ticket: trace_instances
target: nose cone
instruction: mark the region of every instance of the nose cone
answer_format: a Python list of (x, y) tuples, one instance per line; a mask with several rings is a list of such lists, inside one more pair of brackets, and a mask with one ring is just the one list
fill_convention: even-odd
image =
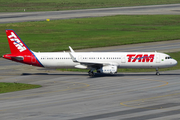
[(170, 62), (170, 66), (174, 66), (177, 65), (177, 61), (175, 59), (171, 59)]
[(177, 65), (177, 61), (174, 59), (172, 59), (170, 63), (171, 66), (173, 66)]
[(178, 63), (175, 59), (173, 63), (174, 65), (178, 65), (176, 64)]

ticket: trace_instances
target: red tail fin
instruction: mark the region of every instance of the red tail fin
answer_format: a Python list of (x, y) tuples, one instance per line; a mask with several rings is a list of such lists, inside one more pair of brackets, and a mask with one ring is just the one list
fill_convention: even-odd
[(6, 30), (7, 38), (9, 43), (10, 51), (11, 49), (11, 54), (15, 54), (20, 52), (21, 53), (27, 51), (29, 51), (29, 49), (25, 44), (14, 31), (15, 30)]
[(9, 43), (10, 51), (11, 49), (11, 54), (7, 54), (3, 55), (3, 58), (11, 60), (18, 62), (19, 62), (32, 65), (36, 66), (43, 67), (43, 66), (37, 58), (34, 53), (34, 52), (31, 51), (26, 45), (19, 37), (14, 31), (15, 30), (6, 30), (7, 38)]

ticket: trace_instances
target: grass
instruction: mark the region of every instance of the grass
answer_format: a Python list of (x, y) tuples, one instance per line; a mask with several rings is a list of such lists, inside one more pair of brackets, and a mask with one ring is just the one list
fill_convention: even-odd
[(117, 7), (130, 6), (150, 5), (165, 4), (171, 4), (180, 3), (180, 0), (50, 0), (27, 0), (29, 1), (23, 0), (8, 0), (10, 1), (5, 0), (1, 0), (0, 3), (0, 12), (23, 12), (24, 10), (24, 9), (29, 12), (30, 11), (57, 11), (61, 10), (78, 9), (97, 8)]
[[(172, 70), (176, 70), (180, 69), (180, 57), (180, 52), (174, 52), (172, 53), (166, 53), (169, 55), (174, 59), (177, 60), (177, 61), (179, 64), (175, 65), (177, 66), (166, 68), (162, 68), (158, 70), (161, 71), (165, 71)], [(124, 68), (120, 68), (119, 67), (118, 72), (122, 73), (123, 72), (150, 72), (154, 71), (155, 73), (155, 69), (144, 69), (140, 68), (142, 69), (138, 69)], [(90, 70), (84, 69), (58, 69), (56, 70), (63, 71), (70, 71), (83, 72), (87, 72)]]
[(1, 82), (0, 85), (0, 93), (4, 93), (17, 91), (30, 89), (42, 87), (39, 85), (26, 84), (20, 83), (7, 83)]
[(109, 46), (110, 46), (139, 43), (160, 41), (180, 39), (180, 15), (136, 15), (132, 16), (124, 15), (119, 16), (110, 16), (106, 17), (86, 18), (77, 19), (59, 20), (54, 20), (47, 22), (48, 21), (28, 22), (18, 23), (4, 24), (0, 24), (0, 55), (2, 55), (10, 52), (8, 43), (7, 38), (5, 33), (5, 29), (14, 29), (16, 32), (31, 50), (36, 51), (44, 51), (48, 52), (68, 50), (68, 46), (70, 46), (74, 49), (78, 49)]

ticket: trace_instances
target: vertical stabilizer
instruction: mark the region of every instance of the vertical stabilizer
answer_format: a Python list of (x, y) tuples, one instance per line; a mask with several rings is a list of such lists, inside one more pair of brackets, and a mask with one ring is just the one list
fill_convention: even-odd
[(32, 65), (36, 66), (43, 67), (43, 66), (39, 60), (37, 58), (34, 53), (34, 52), (31, 51), (27, 46), (14, 31), (15, 30), (6, 30), (7, 38), (8, 40), (11, 53), (12, 54), (7, 54), (3, 55), (3, 58), (11, 60), (18, 62), (19, 62)]
[(29, 51), (29, 49), (25, 44), (20, 38), (14, 31), (15, 30), (6, 30), (7, 38), (8, 40), (11, 53), (12, 54), (20, 53), (24, 52)]

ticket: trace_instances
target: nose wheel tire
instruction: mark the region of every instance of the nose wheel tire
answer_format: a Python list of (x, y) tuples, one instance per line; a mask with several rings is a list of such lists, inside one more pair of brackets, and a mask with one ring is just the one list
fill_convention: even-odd
[(156, 68), (156, 75), (159, 76), (160, 74), (158, 70), (158, 68)]
[(158, 70), (158, 68), (156, 68), (156, 75), (159, 76), (160, 74)]
[(156, 72), (156, 75), (159, 76), (161, 74), (158, 72)]

